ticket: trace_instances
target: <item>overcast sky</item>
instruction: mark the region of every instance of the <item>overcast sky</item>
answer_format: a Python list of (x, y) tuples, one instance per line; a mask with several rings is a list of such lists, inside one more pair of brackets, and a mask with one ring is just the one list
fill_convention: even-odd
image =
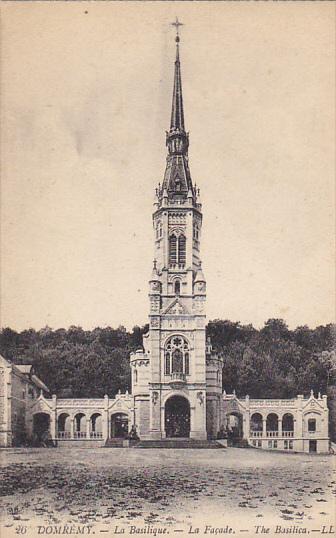
[(17, 329), (79, 325), (85, 327), (146, 324), (148, 312), (147, 284), (152, 265), (153, 247), (151, 215), (154, 187), (162, 180), (165, 164), (165, 130), (169, 127), (174, 61), (174, 30), (169, 24), (177, 15), (185, 25), (181, 31), (181, 62), (186, 125), (190, 133), (190, 164), (193, 181), (200, 185), (204, 212), (201, 252), (208, 285), (207, 318), (224, 318), (260, 326), (270, 317), (282, 317), (292, 327), (305, 324), (314, 327), (334, 320), (333, 238), (334, 234), (334, 5), (330, 2), (215, 2), (115, 3), (14, 2), (2, 5), (3, 74), (2, 295), (1, 325)]

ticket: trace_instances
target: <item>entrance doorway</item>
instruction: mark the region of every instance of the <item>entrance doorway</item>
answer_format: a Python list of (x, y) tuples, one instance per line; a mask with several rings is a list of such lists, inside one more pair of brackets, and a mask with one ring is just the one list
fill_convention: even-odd
[(190, 407), (189, 403), (187, 399), (181, 396), (173, 396), (166, 401), (165, 408), (165, 429), (167, 438), (174, 438), (189, 437), (190, 433)]
[(111, 437), (114, 438), (126, 438), (128, 434), (128, 415), (124, 413), (118, 413), (111, 416)]
[(38, 446), (38, 445), (46, 443), (49, 439), (50, 435), (50, 418), (49, 414), (45, 413), (36, 413), (33, 417), (33, 429), (34, 441), (33, 439), (34, 444)]
[(228, 439), (229, 445), (234, 446), (239, 445), (243, 437), (243, 417), (241, 413), (237, 412), (232, 412), (227, 414), (227, 427)]
[(317, 440), (309, 440), (309, 453), (316, 453), (317, 451)]

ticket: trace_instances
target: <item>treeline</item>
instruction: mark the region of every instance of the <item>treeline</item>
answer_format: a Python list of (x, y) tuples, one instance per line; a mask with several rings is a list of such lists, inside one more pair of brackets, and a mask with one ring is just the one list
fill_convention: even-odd
[[(214, 350), (222, 356), (224, 361), (223, 378), (223, 387), (228, 393), (235, 389), (238, 395), (248, 394), (252, 397), (262, 397), (285, 398), (294, 396), (299, 393), (308, 394), (311, 389), (325, 393), (328, 385), (335, 383), (336, 363), (335, 355), (336, 337), (336, 326), (331, 324), (313, 329), (303, 326), (290, 330), (284, 321), (279, 319), (272, 319), (267, 321), (262, 329), (258, 330), (251, 325), (244, 325), (226, 320), (216, 320), (209, 322), (207, 328)], [(101, 397), (107, 394), (114, 396), (119, 389), (123, 392), (131, 389), (130, 378), (129, 353), (141, 347), (143, 334), (148, 330), (148, 325), (141, 327), (137, 326), (130, 332), (123, 327), (115, 329), (108, 327), (87, 331), (75, 326), (65, 329), (53, 330), (47, 327), (37, 331), (33, 329), (17, 332), (9, 328), (3, 329), (0, 334), (0, 353), (7, 359), (18, 364), (29, 363), (34, 365), (38, 376), (48, 385), (52, 393), (65, 397)]]
[(246, 326), (228, 321), (216, 320), (209, 323), (207, 329), (208, 334), (211, 338), (214, 349), (220, 353), (224, 360), (223, 377), (223, 388), (228, 392), (235, 390), (240, 396), (248, 394), (255, 398), (289, 398), (301, 394), (309, 394), (311, 389), (317, 392), (326, 393), (328, 386), (335, 383), (336, 365), (336, 325), (332, 324), (311, 329), (307, 326), (301, 326), (291, 331), (282, 319), (269, 319), (261, 330), (257, 330), (251, 325)]

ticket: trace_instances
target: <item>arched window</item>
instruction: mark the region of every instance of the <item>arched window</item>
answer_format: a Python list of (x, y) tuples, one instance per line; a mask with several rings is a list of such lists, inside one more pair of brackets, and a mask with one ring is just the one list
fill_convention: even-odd
[(308, 419), (308, 432), (315, 432), (316, 430), (316, 419)]
[(184, 355), (185, 362), (184, 360), (185, 364), (185, 374), (188, 375), (189, 373), (189, 353), (187, 352), (185, 352), (185, 357)]
[(183, 372), (183, 354), (180, 349), (175, 349), (172, 353), (172, 372), (184, 373)]
[(186, 262), (186, 238), (183, 234), (179, 235), (174, 233), (169, 237), (169, 262), (170, 266), (174, 266), (177, 264), (180, 266), (184, 266)]
[(175, 280), (174, 287), (174, 291), (176, 295), (180, 295), (181, 285), (180, 280)]
[(138, 381), (138, 373), (136, 369), (134, 371), (134, 382), (137, 383)]
[(165, 374), (168, 375), (171, 373), (170, 362), (171, 357), (169, 352), (168, 351), (165, 355)]
[(180, 336), (172, 336), (167, 342), (165, 348), (165, 374), (168, 375), (172, 373), (183, 373), (188, 375), (190, 371), (190, 359), (189, 346), (187, 341), (184, 337)]
[(156, 239), (160, 239), (162, 236), (162, 225), (161, 221), (158, 221), (156, 225)]
[(178, 241), (178, 262), (180, 265), (184, 265), (186, 261), (186, 239), (184, 235), (180, 235)]
[(171, 265), (175, 265), (177, 262), (177, 239), (175, 235), (174, 234), (169, 237), (169, 264)]

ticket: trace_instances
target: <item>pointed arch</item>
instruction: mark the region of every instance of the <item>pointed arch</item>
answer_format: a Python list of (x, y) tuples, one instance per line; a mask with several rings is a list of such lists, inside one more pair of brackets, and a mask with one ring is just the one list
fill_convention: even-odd
[(177, 238), (175, 234), (171, 234), (169, 238), (169, 262), (170, 266), (175, 265), (176, 265), (177, 261), (177, 242), (178, 244)]
[(181, 234), (178, 239), (178, 261), (179, 265), (185, 265), (186, 261), (186, 239), (185, 235)]

